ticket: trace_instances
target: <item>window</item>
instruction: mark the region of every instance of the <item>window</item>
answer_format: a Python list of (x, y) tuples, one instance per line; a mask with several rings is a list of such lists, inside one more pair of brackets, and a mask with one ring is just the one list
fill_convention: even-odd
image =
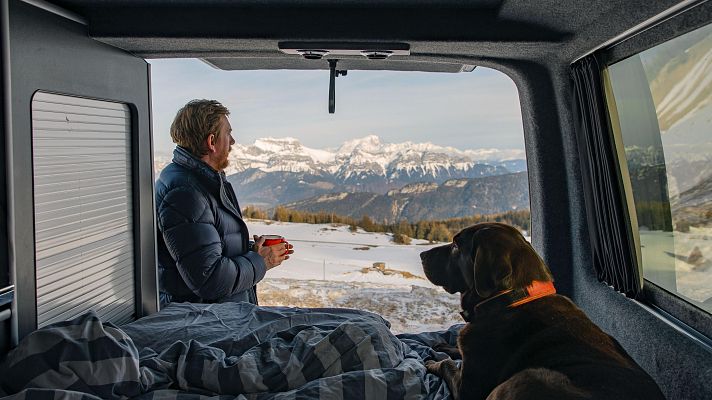
[(707, 312), (712, 313), (712, 25), (708, 25), (611, 65), (607, 69), (607, 97), (629, 204), (636, 210), (631, 213), (632, 225), (637, 228), (638, 259), (645, 279)]
[(151, 60), (156, 178), (170, 161), (174, 146), (168, 132), (177, 110), (193, 98), (214, 98), (231, 110), (230, 120), (235, 140), (225, 172), (235, 191), (251, 234), (279, 234), (296, 247), (292, 258), (269, 272), (257, 287), (260, 304), (306, 307), (346, 307), (376, 312), (391, 322), (393, 332), (440, 330), (463, 321), (459, 315), (459, 295), (450, 295), (424, 278), (419, 253), (450, 240), (452, 234), (477, 221), (497, 219), (519, 227), (529, 237), (529, 197), (520, 108), (515, 85), (505, 74), (484, 67), (461, 73), (439, 73), (354, 70), (336, 80), (336, 114), (327, 113), (328, 71), (220, 71), (194, 60)]

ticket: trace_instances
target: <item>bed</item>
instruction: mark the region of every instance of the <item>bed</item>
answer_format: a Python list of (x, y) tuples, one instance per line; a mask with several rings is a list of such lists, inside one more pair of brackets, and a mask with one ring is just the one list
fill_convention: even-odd
[(450, 392), (442, 380), (426, 371), (422, 362), (428, 359), (443, 359), (445, 355), (432, 349), (440, 343), (454, 344), (461, 325), (439, 332), (393, 335), (386, 320), (373, 313), (348, 309), (310, 309), (256, 306), (248, 303), (200, 304), (182, 303), (169, 305), (157, 313), (120, 327), (101, 322), (92, 311), (72, 320), (41, 328), (27, 336), (0, 365), (0, 395), (13, 399), (305, 399), (450, 399)]

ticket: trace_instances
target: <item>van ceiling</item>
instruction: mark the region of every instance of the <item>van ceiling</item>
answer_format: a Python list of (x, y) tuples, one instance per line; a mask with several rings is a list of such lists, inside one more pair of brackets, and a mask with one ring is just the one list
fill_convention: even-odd
[(616, 36), (675, 5), (681, 1), (607, 0), (364, 0), (342, 0), (337, 3), (327, 0), (176, 0), (55, 0), (51, 2), (84, 18), (87, 22), (89, 35), (98, 40), (145, 58), (201, 58), (215, 67), (228, 70), (251, 69), (329, 69), (325, 60), (306, 60), (297, 55), (288, 55), (279, 51), (279, 41), (404, 42), (410, 45), (410, 56), (394, 56), (386, 60), (368, 60), (359, 56), (340, 57), (339, 69), (381, 69), (456, 72), (471, 70), (471, 65), (490, 65), (512, 60), (556, 59), (569, 62)]

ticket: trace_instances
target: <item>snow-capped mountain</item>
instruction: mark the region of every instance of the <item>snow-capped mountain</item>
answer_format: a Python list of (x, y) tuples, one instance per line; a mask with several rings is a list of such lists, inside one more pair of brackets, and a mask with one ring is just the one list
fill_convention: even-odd
[(335, 158), (333, 153), (328, 151), (308, 148), (304, 146), (295, 138), (265, 138), (256, 140), (253, 144), (245, 146), (237, 143), (233, 146), (229, 157), (230, 165), (225, 171), (226, 175), (230, 175), (250, 169), (258, 169), (264, 172), (309, 172), (313, 173), (329, 171), (333, 172)]
[(333, 174), (345, 180), (365, 173), (397, 178), (401, 174), (410, 175), (415, 174), (437, 176), (445, 171), (466, 171), (473, 168), (475, 164), (525, 158), (522, 150), (483, 149), (462, 151), (451, 147), (438, 146), (431, 143), (383, 143), (378, 136), (372, 135), (344, 142), (338, 149), (315, 149), (307, 147), (294, 138), (260, 138), (250, 145), (235, 144), (230, 155), (230, 166), (226, 171), (227, 176), (252, 168), (267, 172), (303, 172)]
[(526, 170), (523, 150), (503, 150), (491, 149), (463, 150), (426, 143), (383, 143), (378, 136), (371, 135), (345, 142), (336, 149), (315, 149), (307, 147), (294, 138), (266, 138), (257, 140), (251, 145), (235, 144), (230, 154), (230, 165), (226, 173), (238, 192), (241, 204), (254, 204), (267, 207), (299, 200), (332, 192), (370, 192), (384, 194), (388, 191), (415, 182), (428, 182), (441, 183), (450, 179), (482, 177)]
[(333, 192), (370, 192), (384, 194), (388, 191), (414, 182), (431, 182), (439, 184), (451, 179), (473, 178), (511, 173), (526, 170), (523, 150), (478, 149), (474, 150), (463, 150), (426, 143), (383, 143), (378, 136), (372, 135), (347, 141), (335, 149), (316, 149), (305, 146), (296, 138), (262, 138), (249, 145), (234, 144), (229, 156), (229, 165), (225, 171), (236, 190), (242, 205), (252, 204), (268, 207)]

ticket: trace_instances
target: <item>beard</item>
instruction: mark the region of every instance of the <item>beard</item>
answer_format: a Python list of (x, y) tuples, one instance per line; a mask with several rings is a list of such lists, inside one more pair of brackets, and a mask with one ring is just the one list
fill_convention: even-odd
[(228, 157), (230, 150), (229, 148), (223, 155), (222, 154), (218, 166), (221, 171), (228, 167), (229, 164)]

